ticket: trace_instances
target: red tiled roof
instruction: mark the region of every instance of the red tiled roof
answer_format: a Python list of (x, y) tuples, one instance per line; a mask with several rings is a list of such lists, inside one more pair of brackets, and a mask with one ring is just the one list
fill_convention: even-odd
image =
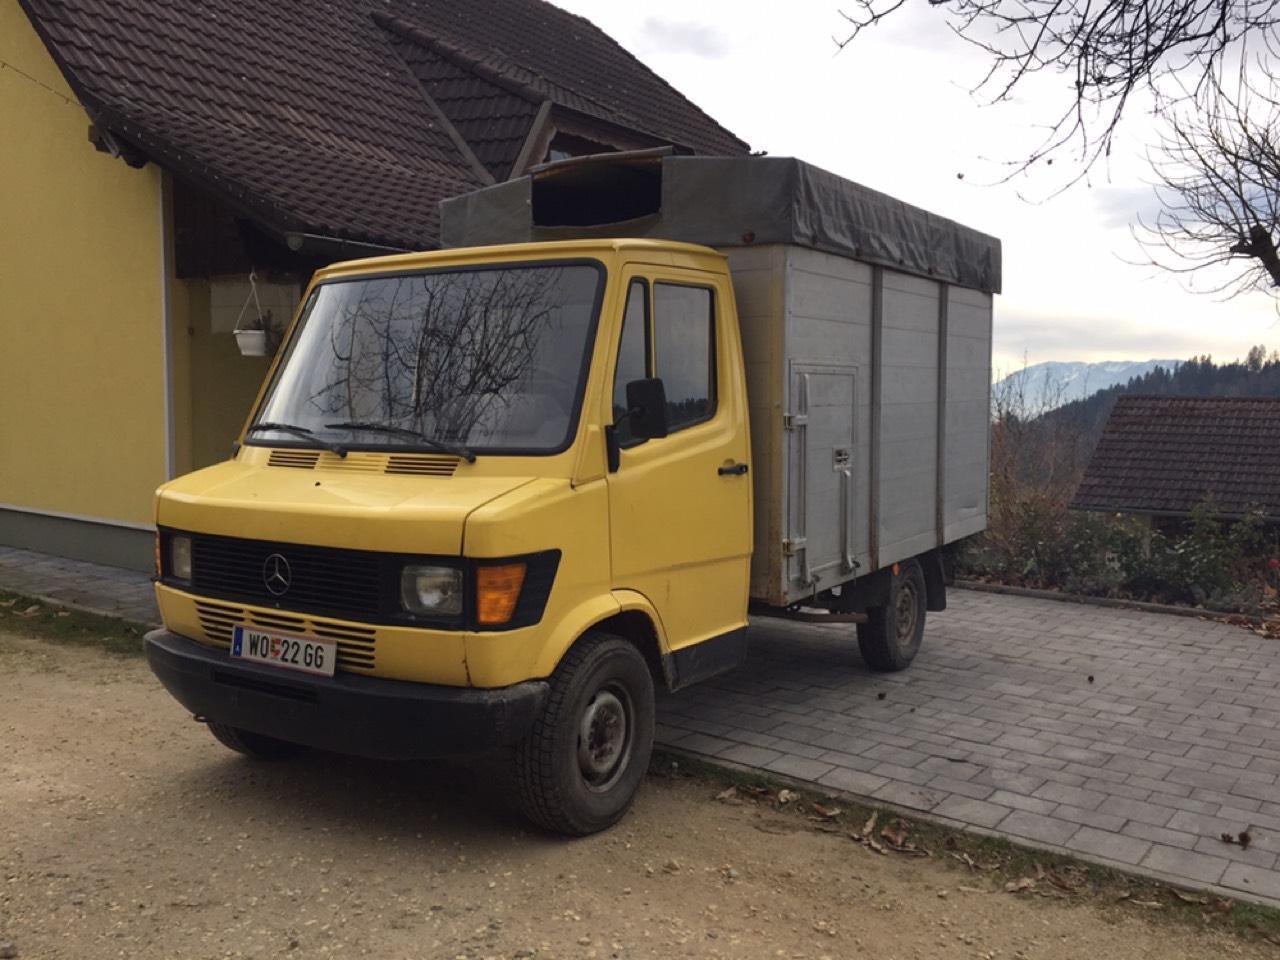
[[(706, 154), (743, 154), (747, 147), (589, 22), (539, 0), (268, 0), (19, 0), (93, 119), (168, 168), (189, 176), (280, 230), (317, 233), (401, 247), (433, 246), (438, 242), (438, 201), (486, 182), (467, 150), (500, 179), (509, 172), (541, 99)], [(449, 121), (470, 147), (461, 147), (448, 129)]]
[(1209, 498), (1223, 516), (1238, 516), (1259, 509), (1268, 517), (1280, 519), (1280, 399), (1254, 398), (1121, 396), (1116, 402), (1072, 505), (1075, 509), (1158, 514), (1186, 514)]

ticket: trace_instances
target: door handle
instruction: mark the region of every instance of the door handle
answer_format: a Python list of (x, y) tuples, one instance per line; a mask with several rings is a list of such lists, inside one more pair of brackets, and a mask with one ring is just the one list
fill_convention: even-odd
[(718, 474), (722, 476), (727, 476), (731, 475), (740, 476), (747, 474), (749, 469), (748, 464), (744, 463), (737, 463), (730, 466), (721, 466), (718, 470)]

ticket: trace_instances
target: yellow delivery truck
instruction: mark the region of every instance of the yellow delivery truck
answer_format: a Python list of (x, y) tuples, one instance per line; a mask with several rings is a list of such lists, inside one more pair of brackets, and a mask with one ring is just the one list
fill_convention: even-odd
[(534, 822), (576, 835), (605, 828), (623, 815), (646, 770), (653, 743), (656, 690), (673, 691), (731, 668), (745, 655), (749, 612), (846, 623), (872, 669), (904, 669), (920, 649), (926, 612), (945, 605), (940, 547), (984, 527), (991, 304), (999, 283), (998, 242), (797, 162), (762, 158), (703, 160), (646, 153), (557, 164), (445, 205), (445, 237), (478, 245), (334, 265), (315, 275), (230, 460), (167, 483), (157, 492), (157, 596), (165, 627), (146, 636), (150, 666), (169, 691), (229, 748), (274, 759), (306, 746), (371, 757), (412, 758), (502, 750), (510, 754), (515, 796)]

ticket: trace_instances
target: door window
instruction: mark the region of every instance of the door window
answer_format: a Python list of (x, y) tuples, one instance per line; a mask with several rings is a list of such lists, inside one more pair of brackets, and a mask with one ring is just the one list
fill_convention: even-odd
[(627, 411), (626, 386), (629, 382), (648, 377), (652, 368), (648, 315), (648, 294), (646, 282), (636, 279), (630, 285), (621, 333), (613, 392), (613, 415), (618, 444), (625, 446), (633, 441), (629, 419), (618, 420)]
[(711, 419), (716, 409), (713, 291), (709, 288), (658, 282), (654, 284), (654, 305), (653, 318), (656, 368), (655, 375), (663, 380), (667, 400), (669, 427), (673, 431)]

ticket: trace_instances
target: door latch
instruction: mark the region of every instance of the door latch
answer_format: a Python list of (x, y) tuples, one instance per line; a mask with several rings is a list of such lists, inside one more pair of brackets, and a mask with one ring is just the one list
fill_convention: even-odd
[(736, 463), (729, 466), (720, 466), (717, 473), (722, 476), (734, 475), (739, 476), (747, 474), (749, 469), (748, 463)]

